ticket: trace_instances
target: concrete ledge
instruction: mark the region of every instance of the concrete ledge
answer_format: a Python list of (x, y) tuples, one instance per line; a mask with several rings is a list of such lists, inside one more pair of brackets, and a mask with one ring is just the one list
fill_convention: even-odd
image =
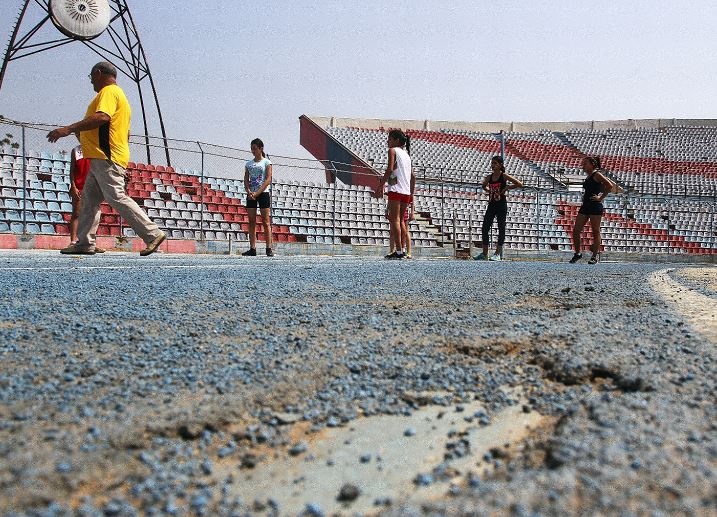
[(323, 128), (336, 127), (354, 127), (370, 129), (391, 128), (438, 131), (443, 130), (466, 130), (492, 133), (501, 131), (529, 133), (542, 130), (563, 131), (570, 131), (576, 129), (602, 131), (609, 129), (619, 129), (632, 130), (640, 128), (687, 127), (717, 127), (717, 119), (643, 119), (572, 121), (497, 121), (479, 122), (457, 121), (378, 119), (348, 118), (304, 115)]
[[(375, 245), (362, 245), (274, 242), (274, 248), (277, 254), (288, 256), (352, 256), (381, 257), (388, 252), (388, 247)], [(176, 254), (208, 254), (237, 255), (248, 249), (248, 241), (231, 242), (231, 251), (229, 241), (206, 240), (202, 241), (167, 239), (160, 247), (160, 252)], [(717, 264), (717, 252), (712, 254), (662, 253), (624, 253), (607, 251), (601, 255), (602, 260), (608, 262), (629, 262)], [(58, 250), (70, 244), (68, 236), (46, 235), (36, 235), (0, 234), (0, 249), (41, 250)], [(554, 251), (518, 250), (506, 248), (503, 255), (506, 260), (544, 261), (555, 262), (568, 261), (572, 255), (572, 251)], [(110, 251), (127, 252), (138, 252), (146, 246), (140, 238), (97, 237), (97, 245)], [(452, 246), (432, 248), (413, 247), (414, 258), (430, 258), (437, 259), (455, 258)], [(260, 242), (258, 246), (258, 253), (263, 255), (264, 243)], [(460, 254), (461, 258), (468, 258), (467, 250), (463, 250)], [(480, 250), (473, 248), (472, 255), (477, 254)]]

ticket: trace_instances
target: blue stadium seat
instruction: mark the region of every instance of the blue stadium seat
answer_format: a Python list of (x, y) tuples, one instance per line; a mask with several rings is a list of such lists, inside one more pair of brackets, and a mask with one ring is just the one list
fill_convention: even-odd
[(56, 233), (53, 225), (51, 224), (47, 224), (47, 223), (41, 225), (40, 232), (43, 234), (54, 234)]
[(8, 223), (4, 222), (0, 222), (0, 233), (7, 233), (10, 231), (10, 227)]
[(23, 233), (23, 224), (19, 222), (12, 222), (10, 225), (10, 231), (13, 233)]

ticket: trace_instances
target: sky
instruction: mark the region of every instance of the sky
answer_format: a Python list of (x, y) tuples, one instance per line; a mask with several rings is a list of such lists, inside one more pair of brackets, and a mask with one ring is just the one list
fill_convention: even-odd
[[(679, 2), (658, 0), (604, 1), (429, 1), (391, 2), (370, 0), (226, 2), (177, 0), (170, 2), (128, 1), (157, 87), (168, 136), (248, 149), (251, 138), (261, 137), (269, 153), (309, 158), (299, 143), (299, 116), (303, 114), (344, 117), (476, 121), (553, 121), (643, 118), (717, 118), (717, 2), (701, 0)], [(98, 57), (78, 42), (37, 55), (10, 62), (0, 94), (0, 114), (18, 120), (64, 124), (80, 120), (93, 94), (87, 74)], [(22, 0), (1, 0), (0, 5), (0, 42), (8, 42)], [(143, 131), (135, 86), (119, 77), (134, 107), (132, 133)], [(28, 28), (44, 14), (33, 0), (26, 16)], [(150, 133), (159, 135), (159, 128), (152, 119)], [(59, 35), (50, 23), (45, 34)]]

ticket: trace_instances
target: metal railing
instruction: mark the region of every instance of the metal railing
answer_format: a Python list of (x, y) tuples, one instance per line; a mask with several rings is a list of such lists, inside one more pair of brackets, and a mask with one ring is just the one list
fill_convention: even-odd
[[(479, 184), (488, 171), (444, 167), (420, 167), (417, 171), (417, 219), (413, 228), (423, 228), (433, 235), (438, 246), (452, 246), (455, 252), (479, 245), (480, 228), (486, 201)], [(28, 233), (28, 215), (33, 213), (32, 197), (45, 190), (41, 180), (68, 183), (66, 168), (70, 150), (76, 143), (71, 137), (49, 145), (44, 135), (54, 126), (0, 120), (0, 149), (5, 157), (0, 166), (4, 171), (3, 188), (12, 189), (20, 206), (22, 233)], [(378, 201), (366, 201), (366, 189), (374, 190), (386, 164), (376, 163), (367, 168), (338, 162), (270, 155), (273, 165), (274, 187), (284, 185), (318, 188), (324, 196), (320, 211), (329, 212), (333, 242), (351, 242), (351, 233), (344, 235), (342, 222), (361, 215), (357, 207), (345, 202), (337, 195), (344, 192), (343, 185), (363, 185), (363, 197), (354, 204), (368, 205), (374, 216), (383, 210), (377, 207)], [(717, 236), (715, 230), (717, 199), (714, 187), (709, 195), (689, 196), (684, 189), (676, 189), (665, 195), (646, 194), (638, 187), (608, 198), (608, 206), (621, 214), (627, 224), (634, 224), (638, 232), (641, 214), (650, 213), (656, 218), (644, 221), (665, 231), (656, 237), (673, 239), (665, 252), (680, 252), (680, 231), (689, 231), (701, 237), (702, 247), (717, 250)], [(209, 232), (214, 232), (206, 200), (211, 185), (223, 180), (243, 180), (245, 162), (253, 157), (250, 151), (198, 141), (170, 139), (166, 148), (162, 137), (131, 136), (130, 145), (133, 156), (142, 156), (146, 145), (169, 153), (176, 174), (196, 177), (199, 182), (199, 239), (206, 239)], [(565, 237), (554, 239), (556, 211), (562, 206), (569, 207), (579, 203), (579, 193), (569, 191), (556, 173), (555, 183), (547, 187), (529, 186), (509, 192), (509, 224), (521, 227), (514, 233), (508, 233), (507, 247), (517, 243), (529, 249), (570, 249)], [(311, 198), (297, 199), (289, 201), (300, 210), (310, 210), (314, 204)], [(693, 218), (698, 222), (693, 230), (682, 229), (676, 224)], [(234, 188), (230, 195), (243, 198), (243, 188)], [(272, 196), (273, 208), (277, 208), (278, 196)], [(4, 217), (8, 208), (0, 207)], [(546, 223), (547, 214), (554, 219)], [(661, 205), (665, 210), (658, 215)]]

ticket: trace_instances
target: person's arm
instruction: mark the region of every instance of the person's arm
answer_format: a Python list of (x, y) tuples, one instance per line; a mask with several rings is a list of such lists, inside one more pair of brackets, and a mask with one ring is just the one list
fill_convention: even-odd
[(395, 159), (395, 148), (389, 148), (388, 155), (388, 162), (387, 167), (385, 173), (380, 182), (378, 186), (377, 193), (377, 197), (383, 197), (383, 189), (389, 178), (395, 168), (396, 164)]
[(415, 190), (416, 178), (415, 169), (412, 168), (411, 170), (410, 187), (411, 199), (409, 217), (409, 221), (412, 221), (414, 218), (415, 194)]
[(249, 178), (249, 172), (248, 167), (245, 167), (244, 182), (245, 190), (249, 198), (254, 199), (254, 194), (250, 191)]
[(484, 190), (485, 192), (489, 192), (488, 185), (490, 175), (489, 175), (485, 177), (482, 183), (482, 190)]
[(612, 181), (599, 172), (596, 172), (594, 176), (596, 181), (597, 181), (603, 185), (603, 192), (599, 195), (594, 195), (593, 200), (601, 202), (608, 196), (608, 194), (614, 190), (616, 186)]
[(271, 184), (272, 180), (272, 164), (268, 164), (266, 168), (266, 178), (264, 182), (261, 186), (260, 189), (255, 192), (255, 197), (257, 197), (263, 193), (268, 187)]
[(88, 131), (96, 129), (109, 122), (110, 122), (110, 115), (103, 112), (95, 112), (82, 120), (69, 125), (52, 130), (47, 135), (48, 141), (52, 143), (73, 133), (77, 132)]
[(513, 184), (511, 185), (506, 185), (506, 191), (521, 188), (523, 187), (523, 183), (519, 180), (507, 174), (504, 174), (507, 181)]

